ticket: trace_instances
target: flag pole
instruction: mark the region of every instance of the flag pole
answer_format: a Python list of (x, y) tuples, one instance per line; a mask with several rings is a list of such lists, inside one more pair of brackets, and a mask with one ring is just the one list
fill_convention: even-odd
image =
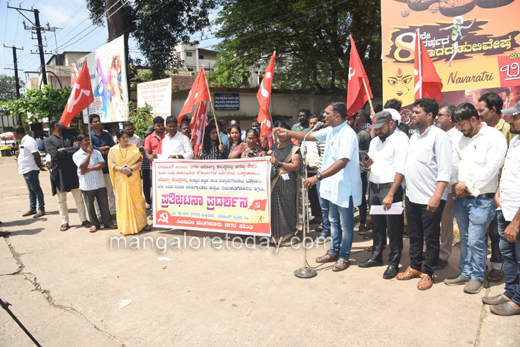
[(419, 68), (419, 72), (418, 70), (419, 76), (419, 84), (420, 82), (419, 90), (419, 94), (420, 98), (423, 98), (423, 85), (422, 66), (422, 56), (421, 58), (422, 49), (419, 34), (420, 36), (420, 32), (418, 27), (416, 31), (417, 35), (417, 41), (416, 45), (418, 50), (418, 55), (419, 63), (418, 61)]
[(88, 123), (88, 127), (89, 141), (91, 144), (92, 147), (91, 131), (90, 119), (89, 106), (87, 106), (87, 111)]
[(364, 76), (363, 75), (362, 79), (365, 90), (369, 103), (371, 111), (371, 113), (375, 113), (374, 110), (373, 106), (368, 89)]
[[(220, 136), (220, 132), (218, 127), (218, 123), (216, 117), (214, 106), (212, 101), (210, 92), (209, 85), (207, 82), (206, 77), (204, 72), (204, 79), (205, 77), (208, 93), (208, 95), (210, 99), (209, 101), (211, 105), (213, 116), (215, 121), (215, 125), (217, 130), (217, 133), (220, 144), (222, 144), (222, 141)], [(204, 68), (204, 65), (202, 65), (202, 68)]]

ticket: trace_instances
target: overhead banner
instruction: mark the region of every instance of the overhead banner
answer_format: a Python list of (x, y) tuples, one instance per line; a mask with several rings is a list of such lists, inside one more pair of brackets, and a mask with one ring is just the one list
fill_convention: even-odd
[(268, 159), (262, 158), (250, 158), (252, 159), (220, 160), (178, 160), (154, 161), (153, 174), (153, 210), (154, 226), (180, 229), (262, 236), (270, 236), (270, 163)]
[[(89, 69), (90, 76), (94, 97), (94, 101), (89, 105), (88, 110), (91, 114), (99, 114), (101, 123), (118, 122), (128, 121), (128, 110), (129, 94), (127, 81), (126, 60), (124, 45), (124, 37), (123, 35), (118, 38), (105, 45), (77, 61), (78, 69), (80, 69), (86, 59)], [(87, 108), (83, 112), (84, 121), (88, 124), (87, 113)]]
[[(394, 98), (401, 100), (404, 106), (412, 104), (414, 100), (414, 36), (417, 29), (443, 83), (443, 98), (439, 104), (452, 103), (456, 105), (467, 100), (472, 102), (486, 92), (493, 91), (501, 95), (504, 100), (504, 108), (512, 106), (520, 97), (520, 28), (517, 23), (517, 18), (520, 11), (520, 0), (387, 0), (381, 1), (382, 11), (383, 101)], [(409, 122), (409, 110), (402, 110), (403, 122)]]
[(158, 116), (165, 118), (172, 114), (172, 77), (164, 79), (141, 83), (137, 84), (137, 107), (143, 107), (147, 104), (152, 106), (153, 117)]

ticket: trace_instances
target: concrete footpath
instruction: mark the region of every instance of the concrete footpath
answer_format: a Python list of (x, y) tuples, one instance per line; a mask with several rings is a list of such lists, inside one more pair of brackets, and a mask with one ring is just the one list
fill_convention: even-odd
[[(485, 283), (486, 288), (476, 295), (463, 294), (462, 287), (446, 287), (441, 281), (458, 273), (459, 248), (454, 248), (448, 268), (437, 272), (434, 287), (424, 292), (416, 290), (417, 281), (383, 280), (382, 275), (386, 267), (363, 269), (356, 265), (370, 256), (364, 249), (372, 244), (356, 234), (350, 268), (340, 273), (331, 272), (332, 264), (318, 267), (318, 277), (305, 280), (294, 277), (293, 271), (303, 266), (303, 249), (282, 248), (256, 249), (239, 248), (244, 237), (223, 243), (220, 250), (212, 249), (209, 237), (226, 235), (194, 232), (157, 229), (134, 238), (126, 237), (128, 249), (117, 249), (116, 242), (110, 248), (110, 237), (121, 236), (116, 230), (101, 230), (94, 234), (81, 226), (72, 195), (68, 197), (71, 229), (61, 233), (56, 197), (51, 195), (48, 172), (40, 173), (40, 180), (44, 191), (47, 215), (38, 219), (20, 216), (29, 208), (27, 187), (12, 158), (0, 158), (0, 228), (11, 233), (8, 238), (0, 238), (0, 298), (12, 304), (11, 310), (43, 346), (217, 346), (272, 345), (289, 346), (520, 346), (520, 317), (495, 317), (481, 301), (481, 297), (496, 295), (503, 291), (504, 284)], [(4, 310), (0, 309), (0, 346), (31, 346), (31, 341)], [(307, 252), (310, 266), (316, 266), (314, 259), (326, 252), (323, 246), (315, 246)], [(406, 238), (400, 271), (409, 265), (408, 242)], [(126, 307), (120, 308), (121, 300), (132, 299)], [(165, 241), (168, 248), (164, 254), (159, 253)], [(166, 256), (172, 261), (158, 260)]]

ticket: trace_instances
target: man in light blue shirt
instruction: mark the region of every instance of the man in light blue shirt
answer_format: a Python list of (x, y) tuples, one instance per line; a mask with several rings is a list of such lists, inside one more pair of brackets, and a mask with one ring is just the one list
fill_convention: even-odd
[[(354, 207), (361, 205), (362, 193), (362, 185), (359, 170), (358, 140), (355, 131), (345, 122), (347, 115), (345, 102), (332, 102), (325, 110), (324, 115), (330, 127), (308, 134), (306, 141), (327, 141), (322, 166), (322, 171), (304, 181), (305, 188), (309, 189), (320, 181), (320, 197), (330, 202), (329, 217), (332, 235), (331, 249), (323, 256), (316, 259), (317, 263), (336, 262), (332, 271), (343, 271), (351, 264), (348, 259), (350, 255), (354, 231)], [(299, 141), (303, 140), (307, 132), (288, 131), (282, 128), (274, 128), (275, 133), (280, 134), (287, 131), (287, 135)]]
[(88, 134), (79, 134), (77, 138), (80, 148), (73, 156), (72, 158), (77, 167), (77, 172), (79, 179), (79, 187), (83, 195), (91, 223), (90, 233), (95, 233), (100, 227), (100, 222), (95, 211), (94, 202), (98, 203), (102, 219), (101, 223), (107, 228), (114, 229), (118, 227), (113, 224), (110, 212), (105, 182), (102, 170), (106, 165), (104, 158), (99, 151), (92, 148)]

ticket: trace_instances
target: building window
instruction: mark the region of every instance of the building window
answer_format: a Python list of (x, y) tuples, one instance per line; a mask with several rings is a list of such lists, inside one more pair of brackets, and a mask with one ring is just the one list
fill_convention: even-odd
[(192, 68), (187, 68), (187, 70), (191, 72), (195, 70)]
[(188, 57), (192, 57), (193, 55), (193, 53), (191, 52), (186, 52), (186, 56)]
[(199, 55), (199, 59), (204, 59), (204, 55), (200, 54)]

